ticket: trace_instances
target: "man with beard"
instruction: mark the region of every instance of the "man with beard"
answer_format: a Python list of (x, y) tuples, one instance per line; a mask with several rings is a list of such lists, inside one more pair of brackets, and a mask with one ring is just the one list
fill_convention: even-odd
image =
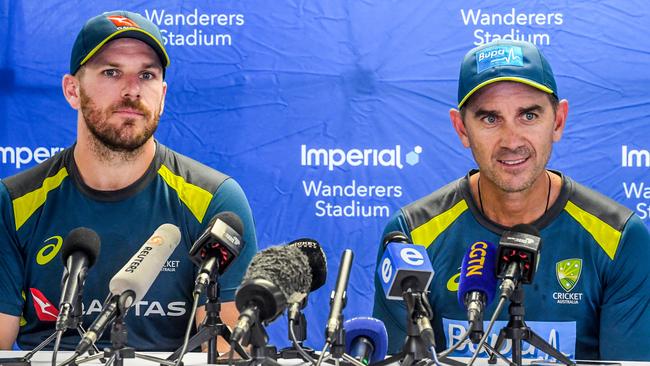
[[(650, 238), (644, 224), (632, 211), (608, 198), (579, 184), (559, 171), (546, 169), (553, 143), (561, 139), (568, 113), (568, 101), (559, 99), (553, 72), (547, 60), (532, 43), (513, 41), (499, 41), (476, 47), (466, 54), (461, 65), (458, 94), (458, 108), (450, 111), (451, 122), (464, 147), (470, 148), (478, 167), (463, 177), (404, 207), (392, 216), (383, 234), (398, 231), (408, 234), (413, 243), (425, 246), (435, 272), (429, 288), (428, 298), (433, 310), (432, 324), (439, 352), (461, 340), (461, 336), (467, 329), (467, 314), (457, 298), (462, 258), (473, 243), (486, 241), (497, 244), (504, 231), (518, 224), (531, 224), (540, 231), (543, 244), (533, 283), (525, 286), (525, 320), (538, 335), (574, 359), (650, 360), (650, 347), (638, 347), (650, 339), (650, 268), (645, 262), (650, 256)], [(391, 354), (399, 352), (406, 334), (406, 316), (403, 302), (385, 299), (380, 278), (376, 276), (374, 314), (385, 322), (389, 334)], [(493, 343), (509, 316), (504, 310), (488, 341)], [(523, 348), (524, 357), (538, 358), (545, 355), (526, 344)], [(476, 347), (463, 344), (454, 355), (470, 357)], [(486, 321), (492, 316), (496, 306), (496, 300), (485, 312)], [(384, 253), (380, 247), (378, 259)]]
[[(70, 106), (78, 111), (76, 143), (40, 165), (0, 182), (0, 319), (0, 348), (10, 349), (15, 340), (21, 349), (31, 349), (53, 333), (60, 293), (60, 281), (63, 268), (59, 253), (63, 239), (72, 230), (78, 227), (90, 228), (98, 233), (102, 243), (101, 255), (89, 272), (84, 289), (84, 326), (88, 326), (101, 310), (112, 277), (142, 245), (161, 224), (172, 223), (181, 229), (181, 241), (142, 301), (133, 305), (126, 319), (128, 326), (128, 344), (138, 350), (169, 351), (180, 346), (189, 320), (196, 269), (189, 259), (188, 250), (217, 212), (232, 211), (240, 217), (244, 226), (244, 245), (240, 254), (219, 278), (222, 320), (228, 324), (235, 324), (238, 314), (233, 301), (235, 291), (257, 247), (254, 225), (250, 208), (244, 193), (234, 179), (175, 152), (161, 144), (152, 137), (164, 108), (167, 85), (164, 78), (169, 61), (159, 29), (142, 15), (123, 11), (102, 14), (88, 20), (79, 33), (73, 47), (69, 73), (62, 78), (63, 93)], [(70, 349), (79, 342), (77, 331), (68, 331), (62, 339), (62, 348)], [(197, 321), (205, 317), (205, 310), (199, 310)], [(101, 346), (106, 344), (110, 332), (105, 332)]]

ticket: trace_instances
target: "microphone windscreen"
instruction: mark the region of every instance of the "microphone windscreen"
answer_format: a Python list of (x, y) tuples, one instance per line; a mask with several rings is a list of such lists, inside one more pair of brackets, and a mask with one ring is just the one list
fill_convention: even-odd
[(287, 300), (288, 303), (300, 301), (309, 291), (311, 283), (310, 269), (308, 259), (299, 248), (288, 246), (272, 246), (257, 253), (253, 258), (242, 280), (242, 286), (248, 281), (258, 279), (263, 279), (268, 281), (277, 286)]
[(307, 257), (310, 269), (311, 277), (311, 281), (310, 292), (318, 289), (325, 284), (327, 276), (327, 263), (325, 255), (322, 248), (317, 241), (307, 238), (302, 238), (290, 242), (287, 246), (296, 247)]
[(385, 235), (383, 239), (382, 244), (383, 248), (384, 248), (390, 243), (394, 243), (413, 244), (407, 235), (402, 232), (398, 231), (394, 231)]
[(386, 357), (388, 348), (388, 335), (384, 324), (382, 321), (372, 317), (355, 317), (345, 321), (344, 326), (346, 337), (346, 353), (350, 354), (351, 349), (355, 341), (359, 337), (366, 337), (374, 344), (374, 350), (370, 358), (370, 362), (374, 363), (382, 360)]
[(88, 259), (88, 267), (92, 267), (99, 255), (100, 249), (100, 239), (97, 233), (91, 229), (83, 227), (79, 227), (70, 231), (64, 239), (61, 250), (61, 255), (64, 265), (65, 266), (70, 255), (75, 252), (83, 252)]
[(238, 215), (230, 211), (225, 211), (219, 213), (213, 217), (208, 227), (211, 227), (214, 222), (218, 219), (222, 221), (229, 226), (234, 230), (241, 236), (244, 234), (243, 223)]
[(482, 292), (486, 297), (486, 307), (490, 304), (495, 295), (497, 283), (496, 271), (497, 257), (497, 247), (492, 243), (485, 241), (477, 241), (469, 246), (467, 252), (463, 258), (459, 283), (458, 296), (459, 302), (464, 309), (465, 295), (470, 292), (477, 291)]
[(135, 293), (134, 303), (140, 301), (144, 296), (157, 277), (165, 263), (179, 243), (181, 234), (179, 228), (172, 224), (164, 224), (159, 227), (133, 257), (114, 275), (109, 284), (109, 290), (116, 295), (120, 295), (124, 292), (130, 290)]

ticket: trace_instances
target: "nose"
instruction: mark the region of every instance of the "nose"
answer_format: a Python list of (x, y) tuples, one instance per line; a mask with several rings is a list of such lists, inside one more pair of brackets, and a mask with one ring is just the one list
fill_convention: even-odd
[(136, 74), (132, 76), (128, 76), (123, 78), (122, 97), (128, 99), (140, 99), (141, 90), (140, 79)]
[(515, 150), (520, 147), (524, 145), (524, 139), (515, 121), (508, 121), (502, 125), (501, 142), (501, 147), (511, 150)]

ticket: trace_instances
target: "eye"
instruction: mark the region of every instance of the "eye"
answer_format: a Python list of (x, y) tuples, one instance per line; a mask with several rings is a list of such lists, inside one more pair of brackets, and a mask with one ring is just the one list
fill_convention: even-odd
[(141, 78), (145, 80), (151, 80), (155, 79), (156, 75), (153, 73), (146, 71), (141, 74)]
[(119, 76), (119, 71), (116, 69), (108, 69), (101, 72), (106, 76), (112, 78)]
[(491, 114), (484, 116), (482, 119), (484, 122), (490, 125), (497, 123), (497, 116), (493, 115), (494, 114)]
[(538, 116), (535, 113), (531, 112), (528, 112), (524, 113), (524, 119), (527, 121), (532, 121)]

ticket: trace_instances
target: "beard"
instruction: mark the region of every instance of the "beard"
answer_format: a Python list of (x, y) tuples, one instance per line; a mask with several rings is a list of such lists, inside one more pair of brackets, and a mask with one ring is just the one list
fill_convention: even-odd
[[(126, 156), (137, 155), (139, 150), (153, 135), (157, 128), (160, 114), (160, 109), (153, 111), (144, 106), (140, 100), (124, 99), (118, 103), (114, 104), (103, 110), (98, 107), (84, 91), (80, 88), (80, 98), (81, 110), (85, 124), (92, 135), (97, 152), (105, 152), (99, 155), (108, 155), (112, 152), (122, 154)], [(136, 119), (130, 118), (125, 119), (118, 125), (111, 124), (108, 120), (113, 112), (123, 108), (128, 108), (136, 110), (143, 114), (143, 118), (145, 122), (142, 130), (138, 132), (134, 131), (137, 123)]]

